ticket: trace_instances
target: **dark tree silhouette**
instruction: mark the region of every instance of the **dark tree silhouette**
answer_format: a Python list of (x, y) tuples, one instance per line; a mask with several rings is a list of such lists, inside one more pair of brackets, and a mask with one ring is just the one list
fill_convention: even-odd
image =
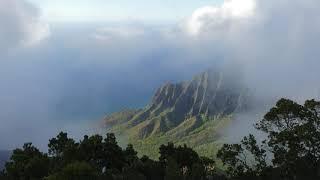
[(10, 160), (12, 160), (10, 162), (6, 163), (5, 167), (6, 171), (5, 172), (9, 180), (10, 179), (39, 179), (48, 175), (49, 171), (49, 159), (47, 155), (42, 153), (35, 147), (30, 143), (25, 143), (22, 149), (18, 149), (14, 150)]
[(286, 99), (280, 99), (277, 103), (264, 117), (261, 121), (256, 124), (256, 128), (267, 134), (268, 138), (259, 144), (253, 135), (244, 138), (240, 144), (224, 145), (222, 149), (218, 152), (218, 156), (228, 168), (230, 175), (234, 177), (250, 178), (281, 179), (320, 179), (320, 118), (320, 102), (313, 100), (307, 100), (303, 106), (293, 101)]

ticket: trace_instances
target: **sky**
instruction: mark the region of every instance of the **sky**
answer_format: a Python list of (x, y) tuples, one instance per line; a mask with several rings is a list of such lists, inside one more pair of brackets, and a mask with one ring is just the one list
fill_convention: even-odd
[(229, 69), (226, 73), (241, 72), (242, 76), (236, 80), (241, 81), (253, 92), (255, 98), (273, 100), (285, 97), (301, 102), (306, 98), (320, 98), (319, 70), (320, 44), (320, 0), (230, 0), (220, 1), (144, 0), (137, 1), (121, 0), (67, 0), (0, 0), (0, 149), (11, 149), (31, 141), (44, 148), (49, 138), (55, 136), (59, 131), (64, 130), (77, 137), (85, 133), (94, 133), (98, 131), (96, 126), (106, 114), (128, 108), (140, 108), (147, 105), (156, 89), (164, 83), (188, 80), (194, 75), (211, 67)]
[(90, 21), (107, 21), (140, 20), (147, 21), (151, 23), (155, 21), (166, 22), (175, 22), (184, 18), (190, 14), (196, 8), (208, 5), (214, 5), (221, 4), (224, 0), (187, 0), (189, 1), (181, 0), (139, 0), (135, 1), (129, 0), (67, 0), (69, 1), (61, 0), (29, 0), (39, 7), (43, 12), (43, 17), (49, 21), (59, 22)]

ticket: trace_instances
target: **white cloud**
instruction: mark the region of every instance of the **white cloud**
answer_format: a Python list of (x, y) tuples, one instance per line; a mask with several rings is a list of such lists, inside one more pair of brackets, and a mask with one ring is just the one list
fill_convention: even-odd
[(14, 48), (18, 46), (27, 46), (36, 44), (45, 38), (49, 36), (50, 32), (48, 24), (40, 21), (40, 15), (39, 10), (29, 3), (23, 0), (0, 0), (0, 50), (7, 50), (11, 48)]
[(208, 6), (197, 9), (187, 21), (186, 24), (187, 32), (192, 35), (196, 35), (207, 28), (207, 26), (212, 26), (216, 27), (224, 25), (229, 21), (235, 20), (238, 21), (242, 19), (248, 18), (252, 17), (255, 13), (256, 5), (256, 0), (227, 0), (220, 6)]
[(226, 16), (230, 16), (238, 18), (242, 18), (247, 17), (254, 15), (254, 11), (256, 7), (256, 1), (254, 0), (227, 0), (222, 6), (221, 8), (224, 15)]
[(232, 63), (242, 64), (245, 71), (254, 88), (258, 89), (262, 95), (270, 94), (278, 97), (282, 96), (295, 97), (302, 99), (306, 97), (315, 97), (315, 92), (319, 92), (320, 86), (314, 82), (320, 74), (316, 67), (320, 67), (319, 59), (320, 55), (318, 48), (320, 45), (320, 1), (318, 0), (251, 0), (227, 0), (219, 7), (213, 6), (209, 6), (196, 10), (190, 18), (186, 21), (182, 31), (186, 32), (196, 38), (197, 42), (203, 46), (207, 47), (207, 51), (202, 52), (208, 56), (215, 54)]

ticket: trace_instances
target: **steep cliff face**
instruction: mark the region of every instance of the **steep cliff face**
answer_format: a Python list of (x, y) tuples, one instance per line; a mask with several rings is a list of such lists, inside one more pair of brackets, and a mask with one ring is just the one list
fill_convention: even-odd
[(242, 87), (242, 85), (235, 81), (235, 77), (226, 76), (222, 73), (219, 73), (212, 70), (208, 71), (196, 76), (189, 82), (185, 82), (177, 84), (171, 84), (169, 83), (158, 89), (153, 99), (150, 110), (154, 110), (158, 113), (166, 109), (172, 109), (172, 113), (177, 114), (182, 114), (183, 118), (190, 116), (195, 116), (203, 114), (208, 116), (223, 115), (230, 114), (234, 112), (243, 110), (248, 104), (247, 90)]
[(110, 128), (118, 133), (126, 133), (135, 139), (143, 139), (161, 134), (165, 134), (179, 136), (185, 135), (189, 132), (200, 127), (204, 124), (203, 118), (223, 117), (246, 110), (250, 106), (248, 91), (241, 82), (237, 81), (237, 77), (231, 73), (227, 74), (213, 70), (209, 70), (194, 77), (192, 80), (175, 84), (171, 83), (167, 83), (158, 89), (152, 99), (150, 105), (140, 110), (125, 111), (107, 116), (104, 121), (108, 128)]

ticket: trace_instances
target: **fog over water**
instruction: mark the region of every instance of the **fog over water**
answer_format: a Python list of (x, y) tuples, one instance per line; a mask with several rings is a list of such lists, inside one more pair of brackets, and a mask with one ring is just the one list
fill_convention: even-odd
[[(320, 56), (320, 0), (227, 0), (219, 6), (200, 7), (180, 22), (157, 25), (137, 20), (122, 22), (50, 23), (41, 18), (41, 9), (35, 5), (23, 0), (0, 0), (0, 149), (11, 149), (31, 141), (45, 149), (48, 139), (62, 130), (67, 130), (76, 138), (83, 134), (99, 132), (97, 125), (105, 114), (127, 108), (139, 108), (147, 104), (158, 86), (168, 81), (176, 82), (189, 79), (194, 75), (210, 67), (231, 67), (228, 73), (240, 71), (244, 75), (238, 78), (245, 83), (257, 99), (267, 103), (269, 108), (279, 97), (286, 97), (302, 102), (308, 98), (319, 98)], [(242, 136), (250, 127), (241, 122), (233, 126), (231, 137)], [(237, 118), (249, 120), (259, 118), (262, 110), (257, 113), (241, 115)]]

